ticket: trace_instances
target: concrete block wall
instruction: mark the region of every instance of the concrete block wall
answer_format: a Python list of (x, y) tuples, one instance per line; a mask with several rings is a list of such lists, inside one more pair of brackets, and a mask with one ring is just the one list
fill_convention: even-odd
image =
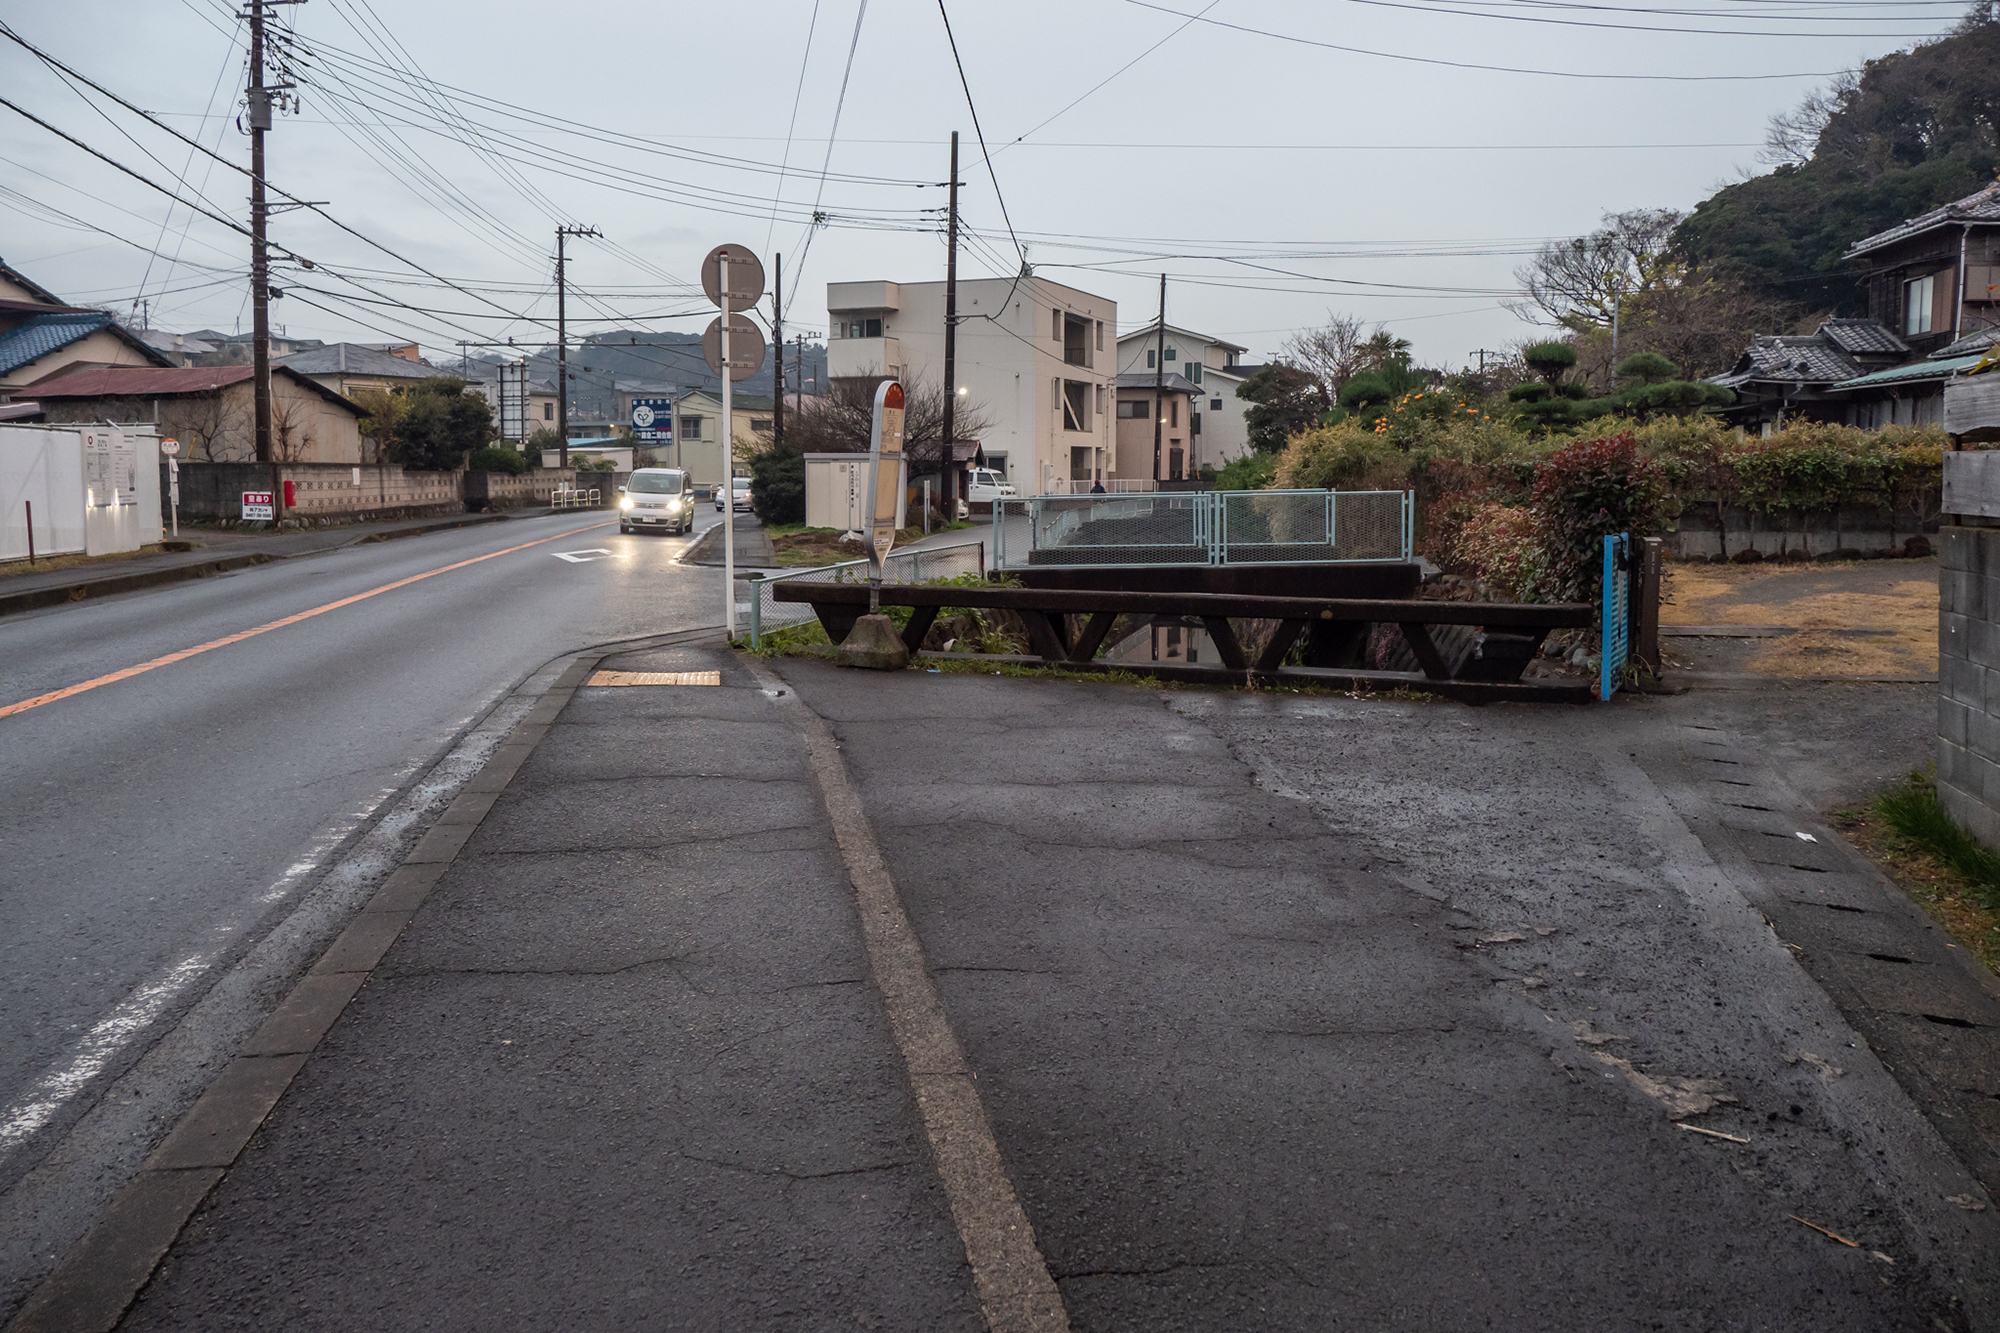
[(1696, 502), (1680, 515), (1676, 530), (1663, 535), (1668, 553), (1676, 559), (1707, 559), (1718, 554), (1732, 556), (1751, 548), (1770, 558), (1798, 549), (1814, 557), (1844, 550), (1871, 553), (1901, 549), (1911, 536), (1935, 534), (1941, 517), (1934, 506), (1897, 510), (1875, 505), (1844, 506), (1838, 509), (1774, 514), (1738, 506), (1722, 507), (1722, 531), (1716, 529), (1717, 506), (1711, 502)]
[(1938, 541), (1940, 596), (1937, 791), (1948, 813), (1987, 845), (2000, 848), (2000, 528), (1947, 525), (1940, 527)]

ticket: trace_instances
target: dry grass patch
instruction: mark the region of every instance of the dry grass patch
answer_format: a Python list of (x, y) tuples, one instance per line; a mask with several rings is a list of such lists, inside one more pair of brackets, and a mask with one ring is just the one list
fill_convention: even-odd
[[(1803, 632), (1769, 639), (1752, 654), (1748, 669), (1773, 676), (1927, 676), (1937, 671), (1938, 586), (1936, 565), (1921, 560), (1795, 565), (1673, 564), (1661, 617), (1663, 625), (1753, 625), (1795, 627)], [(1838, 630), (1882, 631), (1864, 636), (1829, 633)]]

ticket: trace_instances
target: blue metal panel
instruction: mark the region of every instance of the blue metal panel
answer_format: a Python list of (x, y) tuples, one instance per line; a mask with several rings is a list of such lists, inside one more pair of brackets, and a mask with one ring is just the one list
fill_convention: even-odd
[(1619, 687), (1629, 652), (1629, 594), (1630, 534), (1613, 534), (1603, 537), (1603, 564), (1601, 610), (1600, 698), (1607, 701)]

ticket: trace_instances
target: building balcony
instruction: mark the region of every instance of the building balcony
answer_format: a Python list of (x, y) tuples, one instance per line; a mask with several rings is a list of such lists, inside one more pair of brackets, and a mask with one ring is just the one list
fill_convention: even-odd
[(887, 336), (874, 338), (834, 338), (827, 343), (828, 376), (835, 379), (881, 376), (900, 377), (903, 373), (903, 358), (899, 339)]

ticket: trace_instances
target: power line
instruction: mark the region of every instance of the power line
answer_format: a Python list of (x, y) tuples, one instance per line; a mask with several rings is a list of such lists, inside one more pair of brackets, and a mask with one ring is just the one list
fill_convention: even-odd
[(1832, 77), (1836, 71), (1711, 75), (1644, 74), (1589, 71), (1562, 71), (1492, 65), (1380, 51), (1328, 42), (1191, 14), (1146, 0), (1124, 0), (1135, 6), (1233, 31), (1316, 48), (1363, 56), (1448, 68), (1586, 80), (1627, 81), (1701, 82), (1766, 81)]
[[(800, 66), (793, 105), (788, 125), (784, 149), (781, 159), (779, 179), (774, 191), (771, 217), (764, 246), (769, 249), (784, 188), (790, 153), (815, 33), (820, 0), (814, 0)], [(783, 293), (775, 293), (781, 306)]]
[(1020, 269), (1025, 272), (1028, 266), (1026, 254), (1014, 234), (1014, 230), (983, 133), (952, 29), (944, 0), (938, 0), (940, 12), (976, 134), (979, 140), (983, 157), (996, 193), (996, 198), (1010, 236), (1020, 257)]
[[(0, 21), (0, 33), (49, 64), (59, 68), (136, 115), (243, 175), (255, 177), (251, 171), (212, 151), (49, 55), (22, 38), (5, 21)], [(319, 205), (270, 186), (266, 187), (286, 200), (310, 211), (341, 230), (411, 268), (436, 279), (438, 275), (333, 217)], [(0, 99), (0, 103), (101, 159), (173, 198), (177, 196), (50, 125), (10, 102)], [(249, 230), (229, 220), (203, 210), (204, 214), (245, 236), (250, 236)], [(515, 313), (469, 291), (464, 293), (510, 316)], [(310, 269), (311, 262), (281, 249), (281, 253)]]
[(795, 285), (802, 278), (805, 265), (809, 257), (812, 242), (823, 221), (822, 203), (833, 151), (861, 31), (869, 0), (860, 0), (834, 113), (829, 129), (820, 177), (803, 244), (800, 248), (795, 275)]
[[(1129, 70), (1192, 25), (1196, 18), (1189, 18), (1136, 56), (1047, 118), (1002, 147), (1000, 151), (1004, 153), (1065, 114)], [(1214, 8), (1222, 0), (1209, 0), (1196, 17)]]

